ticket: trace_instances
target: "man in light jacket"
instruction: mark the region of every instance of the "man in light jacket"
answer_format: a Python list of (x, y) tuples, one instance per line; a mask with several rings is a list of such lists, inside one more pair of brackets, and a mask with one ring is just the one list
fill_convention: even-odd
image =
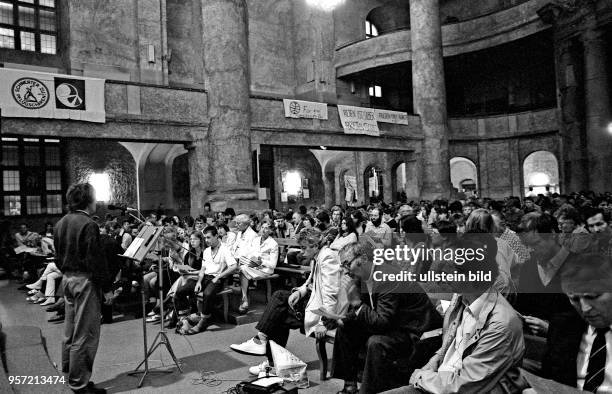
[(499, 270), (495, 261), (496, 249), (495, 240), (488, 234), (471, 234), (467, 233), (459, 243), (458, 248), (484, 251), (482, 260), (474, 259), (459, 264), (451, 263), (444, 265), (450, 274), (454, 271), (467, 275), (479, 272), (491, 273), (491, 278), (480, 280), (450, 281), (449, 284), (456, 292), (444, 317), (442, 346), (423, 368), (415, 370), (410, 379), (410, 385), (385, 393), (520, 393), (529, 386), (519, 370), (525, 349), (522, 328), (522, 322), (512, 307), (493, 286)]
[(244, 343), (230, 345), (231, 349), (241, 353), (256, 355), (267, 355), (268, 359), (256, 366), (249, 369), (249, 372), (256, 375), (260, 372), (264, 371), (272, 365), (272, 359), (268, 340), (273, 340), (282, 347), (286, 346), (290, 330), (298, 328), (308, 336), (313, 335), (318, 338), (323, 338), (326, 334), (327, 330), (319, 315), (312, 312), (322, 308), (331, 313), (336, 312), (341, 275), (340, 265), (337, 253), (326, 247), (321, 247), (322, 235), (320, 230), (313, 228), (309, 228), (301, 231), (297, 238), (305, 259), (311, 262), (311, 274), (302, 286), (295, 288), (291, 291), (283, 290), (276, 291), (267, 305), (262, 317), (256, 327), (258, 334)]

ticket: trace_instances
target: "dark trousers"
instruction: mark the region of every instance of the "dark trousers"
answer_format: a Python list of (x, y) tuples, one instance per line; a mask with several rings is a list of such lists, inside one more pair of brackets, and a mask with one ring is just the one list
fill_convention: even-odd
[(182, 284), (178, 286), (174, 294), (173, 299), (173, 303), (175, 308), (177, 312), (179, 311), (187, 305), (191, 305), (191, 301), (195, 298), (194, 290), (197, 282), (197, 278), (184, 278)]
[(217, 294), (222, 288), (223, 284), (220, 280), (215, 283), (212, 282), (213, 276), (207, 274), (202, 281), (202, 285), (203, 291), (198, 294), (198, 300), (197, 302), (198, 312), (203, 315), (208, 315), (212, 314), (214, 307), (214, 302)]
[(97, 287), (92, 283), (90, 275), (79, 273), (64, 273), (62, 284), (65, 302), (65, 331), (62, 346), (62, 371), (68, 374), (68, 382), (71, 389), (76, 390), (86, 388), (92, 373), (94, 361), (98, 347), (100, 332), (101, 301)]
[[(301, 328), (303, 331), (304, 323), (304, 312), (306, 303), (309, 298), (308, 294), (297, 303), (295, 310), (288, 306), (288, 298), (292, 292), (285, 290), (279, 290), (273, 293), (260, 320), (256, 326), (257, 330), (265, 334), (269, 340), (272, 340), (282, 347), (286, 347), (289, 335), (291, 329), (296, 329)], [(272, 363), (272, 357), (269, 342), (268, 342), (266, 354), (270, 363)]]
[(343, 327), (338, 327), (335, 337), (333, 355), (333, 377), (347, 381), (356, 381), (362, 363), (359, 358), (359, 354), (365, 350), (365, 362), (361, 382), (360, 393), (375, 393), (401, 386), (409, 382), (411, 371), (402, 371), (398, 368), (397, 361), (403, 358), (409, 358), (413, 352), (413, 341), (409, 334), (397, 332), (386, 335), (371, 335), (366, 328), (355, 322), (351, 322)]

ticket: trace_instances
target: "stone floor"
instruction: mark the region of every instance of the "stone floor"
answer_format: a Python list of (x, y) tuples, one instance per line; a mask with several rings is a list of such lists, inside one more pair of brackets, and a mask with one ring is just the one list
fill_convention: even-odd
[[(114, 324), (102, 326), (101, 337), (92, 380), (112, 393), (127, 392), (154, 393), (189, 393), (193, 392), (210, 393), (222, 393), (239, 382), (249, 377), (247, 367), (261, 362), (261, 358), (239, 354), (229, 349), (229, 344), (247, 339), (254, 334), (254, 323), (238, 326), (221, 324), (213, 326), (207, 332), (192, 336), (181, 336), (172, 332), (168, 333), (171, 344), (184, 369), (183, 375), (177, 372), (167, 351), (163, 348), (156, 351), (150, 360), (150, 367), (157, 369), (174, 369), (171, 374), (151, 374), (146, 378), (142, 388), (137, 388), (138, 378), (127, 375), (127, 372), (133, 370), (143, 358), (142, 321), (129, 316), (116, 316)], [(63, 325), (48, 323), (47, 318), (51, 315), (43, 310), (40, 306), (27, 303), (25, 293), (17, 290), (18, 285), (7, 280), (0, 280), (0, 321), (3, 326), (20, 325), (30, 325), (40, 327), (45, 338), (50, 359), (55, 363), (60, 364), (60, 350)], [(294, 331), (291, 335), (287, 347), (297, 356), (308, 364), (308, 373), (311, 388), (299, 391), (305, 393), (334, 393), (341, 389), (341, 382), (337, 380), (319, 381), (318, 362), (313, 341)], [(196, 383), (202, 371), (215, 371), (216, 377), (223, 381), (217, 386), (211, 387)], [(148, 336), (150, 345), (160, 326), (148, 324)], [(328, 344), (328, 352), (331, 356), (332, 347)], [(44, 392), (42, 385), (40, 392)]]

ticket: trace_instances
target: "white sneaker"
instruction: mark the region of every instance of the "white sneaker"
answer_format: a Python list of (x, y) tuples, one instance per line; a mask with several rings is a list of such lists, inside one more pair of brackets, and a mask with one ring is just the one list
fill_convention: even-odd
[(152, 316), (151, 316), (146, 319), (146, 322), (152, 323), (150, 322), (156, 322), (161, 320), (161, 316), (157, 314), (156, 314)]
[(252, 355), (257, 355), (262, 356), (266, 354), (266, 344), (261, 340), (260, 343), (256, 343), (254, 338), (252, 338), (247, 341), (240, 344), (233, 344), (229, 347), (233, 350), (242, 353)]
[(249, 368), (249, 374), (258, 376), (262, 373), (263, 373), (265, 377), (266, 375), (267, 370), (269, 375), (275, 375), (276, 373), (275, 368), (270, 366), (268, 360), (264, 360), (263, 362), (258, 365)]

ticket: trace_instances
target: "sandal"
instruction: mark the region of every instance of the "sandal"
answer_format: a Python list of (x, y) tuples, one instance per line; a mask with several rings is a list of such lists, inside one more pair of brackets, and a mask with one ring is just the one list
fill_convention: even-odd
[(205, 318), (203, 317), (195, 326), (190, 328), (184, 332), (184, 335), (192, 335), (197, 334), (206, 330), (206, 329), (210, 324), (210, 320), (209, 318)]

